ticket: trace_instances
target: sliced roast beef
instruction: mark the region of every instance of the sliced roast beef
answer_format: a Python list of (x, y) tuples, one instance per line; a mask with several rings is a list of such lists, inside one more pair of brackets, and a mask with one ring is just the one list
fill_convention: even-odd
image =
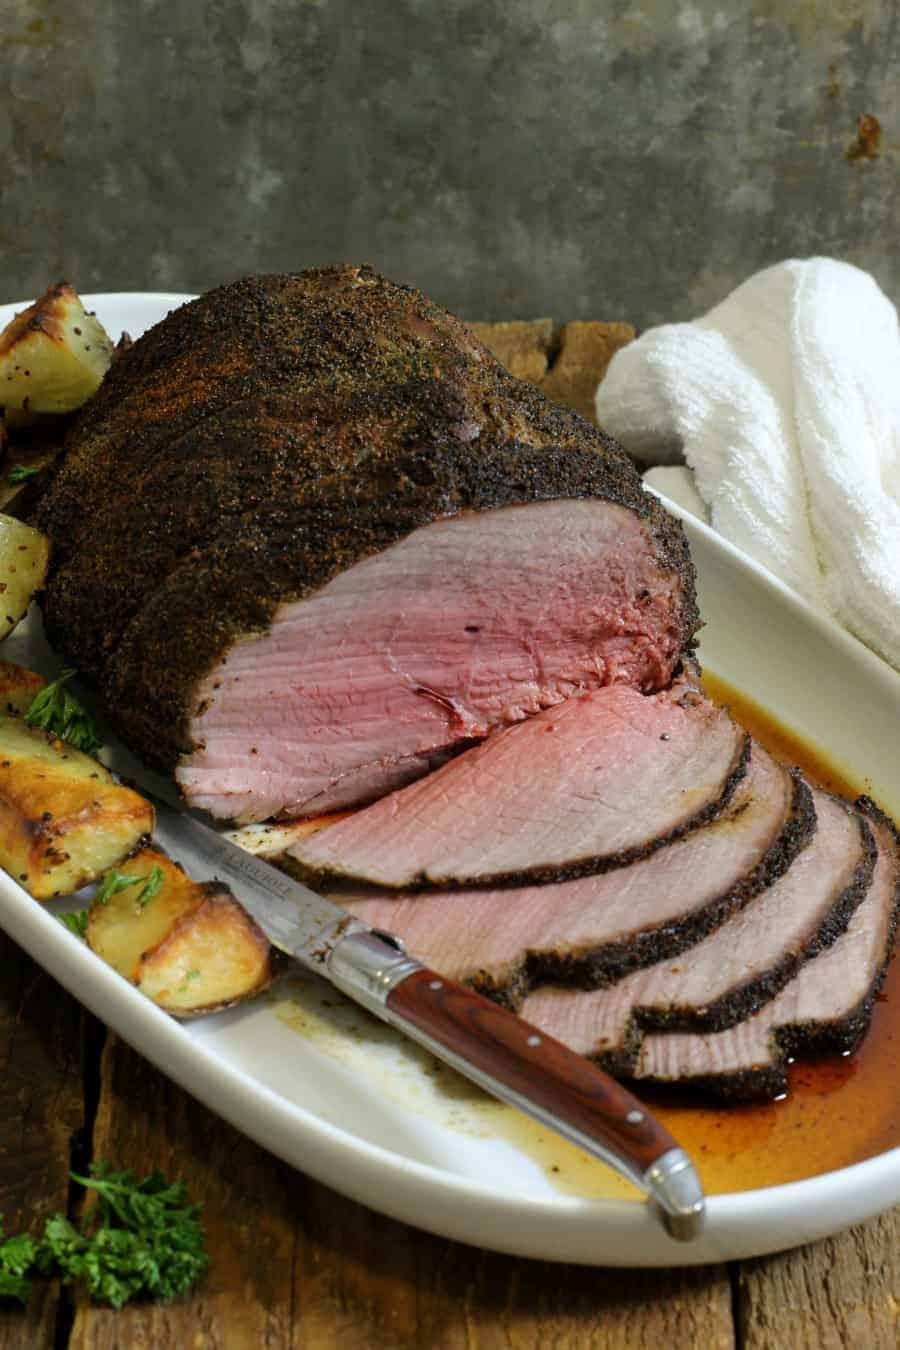
[(178, 773), (186, 795), (220, 815), (255, 820), (275, 812), (310, 814), (375, 796), (428, 769), (434, 757), (569, 696), (621, 681), (648, 693), (665, 687), (690, 645), (697, 620), (691, 567), (682, 528), (646, 493), (624, 452), (589, 424), (508, 375), (461, 323), (422, 296), (363, 268), (345, 267), (237, 282), (181, 308), (143, 337), (117, 363), (71, 435), (66, 461), (39, 508), (40, 525), (53, 539), (52, 569), (42, 606), (52, 644), (104, 688), (119, 732), (149, 763)]
[(633, 1073), (639, 1079), (690, 1084), (730, 1100), (780, 1096), (787, 1088), (787, 1059), (810, 1054), (849, 1052), (868, 1029), (874, 1000), (891, 952), (900, 895), (900, 858), (896, 833), (886, 819), (867, 802), (879, 851), (871, 887), (840, 938), (813, 960), (809, 961), (780, 993), (753, 1016), (727, 1030), (712, 1034), (662, 1033), (645, 1036)]
[(708, 702), (689, 683), (680, 681), (670, 690), (648, 698), (621, 684), (571, 699), (502, 732), (456, 758), (432, 774), (289, 850), (293, 861), (315, 875), (334, 875), (392, 888), (457, 885), (516, 884), (526, 877), (546, 881), (588, 874), (632, 861), (716, 814), (728, 801), (745, 771), (750, 742), (725, 711)]
[(643, 1035), (647, 1027), (725, 1028), (750, 1015), (788, 983), (807, 960), (833, 942), (843, 932), (870, 885), (876, 854), (875, 840), (864, 818), (840, 801), (816, 790), (814, 794), (817, 818), (816, 833), (785, 874), (707, 938), (672, 961), (666, 961), (636, 972), (609, 989), (591, 992), (553, 988), (539, 989), (526, 999), (521, 1010), (525, 1018), (618, 1075), (630, 1075), (636, 1064)]
[(411, 951), (437, 969), (515, 1008), (533, 985), (557, 980), (593, 988), (685, 949), (710, 932), (786, 870), (814, 832), (815, 816), (811, 795), (801, 777), (776, 764), (761, 747), (755, 744), (746, 776), (738, 785), (731, 803), (712, 821), (647, 857), (619, 870), (560, 883), (499, 890), (438, 891), (415, 895), (339, 893), (340, 902), (371, 925), (401, 936)]
[[(230, 816), (319, 813), (377, 796), (427, 771), (426, 756), (517, 721), (597, 685), (620, 681), (654, 684), (661, 674), (659, 647), (630, 596), (650, 584), (657, 599), (664, 579), (634, 564), (640, 549), (641, 521), (620, 506), (597, 500), (564, 500), (522, 505), (435, 522), (340, 574), (309, 599), (281, 606), (264, 638), (237, 643), (197, 689), (196, 735), (204, 746), (181, 761), (177, 780), (194, 804)], [(260, 766), (248, 787), (246, 761), (249, 727), (250, 755)]]

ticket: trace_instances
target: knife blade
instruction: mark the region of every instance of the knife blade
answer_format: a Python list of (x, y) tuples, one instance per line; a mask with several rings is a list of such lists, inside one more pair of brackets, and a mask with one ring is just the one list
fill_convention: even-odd
[(687, 1242), (703, 1231), (706, 1199), (692, 1161), (660, 1122), (629, 1091), (595, 1065), (523, 1019), (416, 960), (397, 936), (374, 928), (280, 870), (244, 850), (188, 812), (152, 798), (157, 814), (154, 840), (195, 879), (224, 881), (276, 947), (499, 1099), (514, 1106), (626, 1176), (649, 1196), (652, 1210), (672, 1237)]

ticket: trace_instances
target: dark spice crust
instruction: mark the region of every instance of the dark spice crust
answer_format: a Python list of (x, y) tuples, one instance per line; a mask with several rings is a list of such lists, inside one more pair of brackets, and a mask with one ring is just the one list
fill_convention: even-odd
[[(593, 1056), (606, 1071), (618, 1077), (630, 1077), (636, 1068), (645, 1031), (725, 1031), (750, 1017), (783, 990), (802, 966), (840, 938), (868, 890), (877, 857), (877, 844), (862, 814), (857, 817), (860, 826), (861, 856), (848, 885), (836, 895), (826, 915), (799, 950), (786, 953), (777, 964), (703, 1008), (636, 1008), (631, 1015), (624, 1044)], [(642, 1077), (641, 1081), (652, 1084), (652, 1077)], [(693, 1088), (697, 1080), (689, 1079), (686, 1083)]]
[(188, 730), (194, 687), (236, 639), (265, 630), (279, 604), (308, 595), (343, 570), (442, 516), (568, 496), (599, 497), (621, 505), (643, 519), (662, 569), (679, 574), (682, 594), (671, 619), (673, 648), (689, 653), (698, 622), (693, 571), (682, 527), (643, 489), (634, 467), (616, 444), (572, 411), (549, 404), (534, 387), (511, 377), (460, 322), (417, 292), (388, 281), (367, 267), (342, 266), (281, 277), (250, 278), (213, 291), (170, 315), (124, 353), (72, 429), (64, 463), (36, 512), (36, 522), (53, 540), (52, 570), (42, 602), (49, 640), (108, 694), (121, 733), (151, 763), (167, 769), (193, 747)]
[(710, 1032), (723, 1031), (750, 1017), (782, 990), (807, 960), (812, 959), (841, 936), (869, 888), (877, 855), (875, 840), (867, 823), (860, 814), (858, 818), (861, 849), (860, 859), (848, 885), (835, 895), (825, 917), (809, 934), (800, 949), (786, 952), (775, 965), (701, 1009), (673, 1007), (664, 1008), (642, 1007), (633, 1010), (624, 1044), (598, 1055), (597, 1059), (608, 1071), (622, 1077), (629, 1076), (635, 1068), (644, 1033), (648, 1030)]
[[(771, 1040), (772, 1061), (725, 1074), (702, 1075), (681, 1081), (679, 1085), (699, 1094), (727, 1104), (738, 1104), (775, 1098), (788, 1090), (787, 1065), (794, 1058), (812, 1058), (852, 1053), (869, 1030), (874, 1006), (893, 955), (900, 914), (900, 856), (899, 852), (895, 857), (895, 878), (894, 897), (886, 933), (884, 955), (867, 993), (846, 1016), (835, 1021), (795, 1023), (773, 1029)], [(854, 805), (864, 815), (889, 829), (896, 849), (900, 850), (900, 837), (892, 820), (868, 797), (859, 797)], [(645, 1078), (640, 1081), (645, 1084), (654, 1080)]]
[[(252, 516), (241, 517), (223, 537), (180, 565), (148, 598), (124, 632), (106, 667), (105, 689), (120, 732), (152, 762), (166, 768), (194, 748), (189, 729), (196, 683), (237, 639), (266, 630), (279, 604), (310, 594), (357, 561), (378, 552), (438, 517), (569, 496), (620, 499), (617, 480), (603, 459), (587, 451), (508, 446), (477, 448), (447, 446), (438, 453), (417, 449), (388, 457), (373, 451), (351, 474), (322, 477), (297, 499), (261, 505)], [(50, 619), (51, 642), (57, 635), (54, 617), (71, 624), (71, 613), (63, 604)], [(682, 634), (672, 634), (675, 650)], [(67, 628), (70, 642), (80, 637)]]

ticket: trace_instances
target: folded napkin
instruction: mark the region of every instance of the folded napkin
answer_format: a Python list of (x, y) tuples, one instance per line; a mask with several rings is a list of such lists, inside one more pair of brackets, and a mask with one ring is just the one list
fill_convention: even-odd
[(615, 355), (596, 395), (597, 420), (641, 462), (673, 466), (684, 458), (694, 478), (684, 468), (653, 469), (645, 479), (707, 519), (715, 528), (900, 669), (900, 334), (897, 311), (868, 274), (842, 261), (818, 258), (782, 263), (756, 274), (701, 319), (653, 328)]

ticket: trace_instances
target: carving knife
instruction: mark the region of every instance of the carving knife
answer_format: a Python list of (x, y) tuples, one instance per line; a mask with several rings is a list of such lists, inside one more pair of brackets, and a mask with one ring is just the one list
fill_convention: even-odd
[(275, 946), (502, 1101), (511, 1104), (614, 1168), (648, 1194), (652, 1210), (673, 1238), (688, 1242), (701, 1232), (705, 1216), (705, 1196), (690, 1158), (638, 1099), (598, 1067), (532, 1025), (476, 993), (430, 969), (407, 952), (400, 938), (370, 926), (268, 863), (248, 853), (191, 814), (154, 798), (157, 818), (154, 840), (195, 879), (224, 881)]

